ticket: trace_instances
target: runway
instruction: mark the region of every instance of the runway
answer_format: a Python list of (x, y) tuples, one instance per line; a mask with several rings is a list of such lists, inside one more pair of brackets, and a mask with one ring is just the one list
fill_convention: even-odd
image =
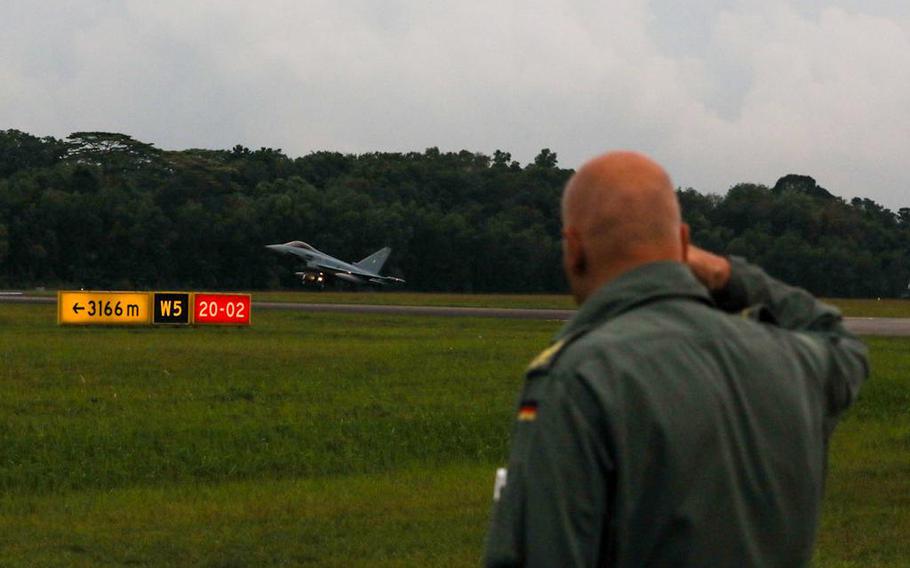
[(871, 336), (910, 336), (910, 318), (876, 318), (854, 317), (848, 317), (844, 319), (847, 329), (858, 335)]
[(545, 309), (478, 308), (474, 307), (407, 306), (394, 305), (337, 304), (289, 303), (263, 302), (253, 302), (253, 308), (307, 311), (312, 312), (365, 313), (398, 315), (457, 317), (474, 317), (539, 320), (566, 321), (574, 314), (574, 310)]
[[(572, 317), (574, 310), (453, 307), (339, 304), (311, 304), (264, 302), (253, 302), (253, 308), (293, 310), (316, 312), (352, 313), (453, 317), (478, 317), (535, 320), (566, 321)], [(847, 317), (843, 319), (848, 330), (859, 335), (876, 336), (910, 336), (910, 318), (881, 318)]]
[[(260, 302), (254, 301), (252, 305), (254, 310), (289, 310), (316, 313), (355, 313), (447, 317), (476, 317), (533, 320), (566, 321), (572, 317), (575, 310), (456, 307), (349, 304), (292, 303), (284, 302)], [(859, 335), (872, 336), (910, 336), (910, 318), (882, 318), (849, 317), (844, 318), (846, 326), (850, 331)], [(56, 297), (0, 294), (0, 302), (51, 304), (56, 303)]]

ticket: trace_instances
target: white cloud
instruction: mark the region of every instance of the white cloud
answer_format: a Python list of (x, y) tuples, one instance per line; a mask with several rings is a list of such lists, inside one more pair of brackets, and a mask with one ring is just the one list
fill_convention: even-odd
[[(910, 35), (896, 22), (828, 7), (815, 18), (809, 18), (785, 7), (771, 5), (768, 9), (739, 14), (727, 13), (718, 18), (714, 38), (717, 50), (732, 54), (750, 71), (751, 83), (737, 116), (730, 120), (694, 115), (689, 118), (694, 135), (708, 145), (680, 156), (680, 160), (712, 172), (721, 188), (738, 178), (769, 182), (785, 172), (813, 174), (819, 182), (847, 198), (857, 194), (871, 196), (893, 207), (910, 204), (899, 180), (910, 150), (905, 142), (910, 124), (910, 113), (904, 103), (910, 96)], [(684, 148), (682, 140), (675, 140), (675, 148)], [(715, 162), (708, 157), (715, 153), (721, 159)]]
[(274, 146), (296, 155), (320, 148), (348, 151), (445, 149), (508, 150), (526, 162), (544, 145), (558, 152), (564, 166), (576, 166), (586, 157), (612, 147), (634, 147), (651, 153), (664, 162), (678, 183), (717, 192), (738, 181), (772, 182), (788, 172), (808, 173), (837, 194), (870, 196), (890, 206), (909, 205), (901, 173), (908, 156), (910, 77), (910, 35), (905, 13), (892, 15), (881, 6), (811, 9), (777, 1), (725, 3), (701, 0), (689, 5), (700, 17), (685, 17), (664, 1), (462, 3), (276, 0), (257, 3), (222, 1), (97, 2), (9, 2), (0, 9), (0, 128), (17, 127), (43, 136), (90, 128), (123, 131), (165, 147)]

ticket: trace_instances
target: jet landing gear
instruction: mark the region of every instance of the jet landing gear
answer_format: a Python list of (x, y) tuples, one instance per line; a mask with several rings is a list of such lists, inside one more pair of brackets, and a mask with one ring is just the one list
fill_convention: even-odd
[(305, 286), (312, 286), (319, 290), (324, 290), (327, 278), (323, 272), (298, 272), (294, 274), (301, 278), (301, 283)]

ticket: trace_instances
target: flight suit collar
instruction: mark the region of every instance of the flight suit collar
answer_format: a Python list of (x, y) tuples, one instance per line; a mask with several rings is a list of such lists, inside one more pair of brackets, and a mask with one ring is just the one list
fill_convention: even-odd
[(555, 341), (564, 339), (637, 307), (658, 299), (676, 297), (687, 297), (713, 306), (713, 302), (708, 291), (694, 276), (686, 265), (678, 262), (662, 261), (645, 264), (629, 271), (604, 285), (585, 301), (573, 317), (555, 336)]

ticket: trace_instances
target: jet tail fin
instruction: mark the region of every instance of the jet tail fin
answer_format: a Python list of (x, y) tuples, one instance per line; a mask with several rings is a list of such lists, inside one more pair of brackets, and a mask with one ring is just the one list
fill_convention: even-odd
[(358, 268), (378, 274), (384, 265), (391, 252), (390, 247), (384, 247), (365, 258), (353, 264)]

